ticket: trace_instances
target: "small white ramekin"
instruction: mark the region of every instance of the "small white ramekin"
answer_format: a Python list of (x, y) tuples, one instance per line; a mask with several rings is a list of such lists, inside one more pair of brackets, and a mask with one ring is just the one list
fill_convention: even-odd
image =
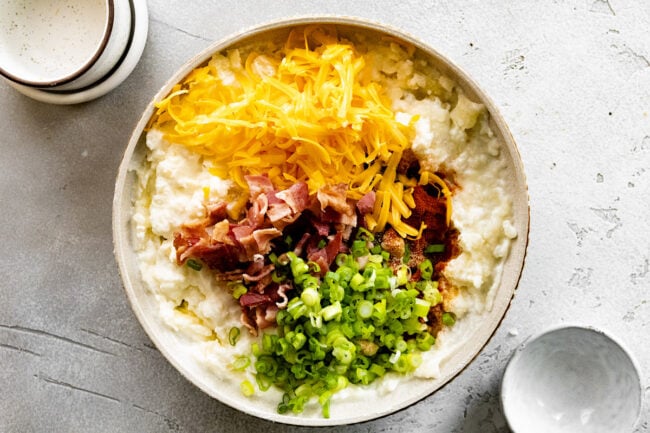
[(592, 327), (572, 326), (562, 326), (548, 331), (531, 339), (518, 348), (507, 366), (502, 382), (501, 399), (504, 414), (512, 431), (516, 433), (595, 433), (632, 432), (637, 421), (642, 407), (642, 387), (638, 367), (628, 351), (617, 341), (602, 331)]
[(90, 86), (110, 73), (123, 55), (127, 47), (133, 20), (130, 0), (3, 0), (0, 6), (0, 75), (20, 85), (51, 90), (77, 90)]

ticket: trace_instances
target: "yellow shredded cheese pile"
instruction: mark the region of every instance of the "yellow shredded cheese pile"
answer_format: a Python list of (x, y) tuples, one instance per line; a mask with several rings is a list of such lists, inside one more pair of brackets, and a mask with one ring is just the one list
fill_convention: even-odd
[(205, 157), (211, 164), (211, 174), (232, 179), (244, 189), (248, 188), (244, 176), (250, 174), (267, 174), (277, 188), (283, 189), (298, 181), (306, 181), (311, 195), (327, 184), (347, 184), (349, 198), (358, 199), (373, 189), (377, 192), (374, 214), (366, 216), (370, 230), (381, 231), (390, 223), (402, 236), (418, 237), (421, 231), (402, 222), (402, 218), (410, 217), (413, 206), (412, 188), (399, 181), (396, 169), (403, 151), (409, 148), (413, 132), (412, 126), (397, 122), (383, 88), (377, 83), (370, 80), (363, 55), (351, 44), (338, 37), (333, 28), (309, 26), (292, 32), (284, 45), (275, 49), (248, 53), (242, 62), (239, 49), (213, 56), (208, 65), (196, 69), (174, 87), (169, 96), (156, 105), (158, 109), (150, 125), (163, 131), (167, 140), (183, 145)]

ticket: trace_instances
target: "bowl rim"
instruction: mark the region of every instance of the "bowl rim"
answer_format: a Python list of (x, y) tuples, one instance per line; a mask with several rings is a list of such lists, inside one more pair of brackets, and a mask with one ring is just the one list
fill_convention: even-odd
[(106, 15), (105, 23), (102, 37), (98, 45), (94, 48), (92, 56), (83, 63), (80, 67), (65, 75), (46, 80), (35, 80), (25, 79), (8, 70), (0, 65), (0, 75), (18, 84), (29, 87), (44, 88), (50, 88), (70, 83), (82, 76), (92, 68), (100, 59), (107, 47), (115, 26), (115, 2), (120, 0), (105, 0), (107, 17)]
[[(529, 239), (530, 221), (529, 193), (522, 161), (514, 139), (505, 121), (495, 104), (470, 76), (457, 65), (428, 44), (406, 32), (383, 22), (356, 16), (332, 14), (307, 14), (272, 20), (248, 27), (213, 42), (179, 67), (168, 79), (147, 105), (135, 127), (127, 145), (116, 179), (112, 221), (114, 252), (125, 290), (135, 315), (148, 336), (165, 357), (184, 377), (211, 397), (246, 414), (284, 424), (307, 426), (328, 426), (357, 424), (381, 418), (401, 411), (419, 402), (446, 386), (473, 362), (490, 341), (500, 326), (512, 302), (523, 272)], [(518, 184), (523, 188), (513, 200), (520, 199), (519, 207), (522, 213), (514, 216), (520, 220), (522, 232), (518, 232), (517, 239), (512, 245), (508, 259), (517, 260), (512, 266), (514, 278), (509, 281), (507, 296), (499, 305), (493, 305), (493, 309), (500, 308), (498, 319), (490, 330), (482, 332), (481, 344), (462, 358), (463, 362), (452, 369), (439, 384), (422, 395), (403, 401), (384, 412), (344, 419), (330, 418), (315, 418), (274, 414), (258, 410), (254, 407), (239, 407), (223, 395), (216, 395), (174, 358), (154, 332), (150, 320), (137, 302), (123, 252), (125, 245), (120, 213), (130, 196), (122, 195), (135, 151), (145, 128), (154, 111), (154, 105), (168, 94), (172, 87), (188, 74), (192, 69), (206, 62), (212, 54), (268, 31), (319, 23), (353, 27), (361, 30), (389, 35), (409, 43), (434, 61), (436, 69), (442, 67), (450, 73), (461, 88), (472, 96), (478, 96), (489, 112), (492, 125), (497, 127), (505, 146), (510, 153), (513, 170), (518, 176)], [(504, 284), (503, 280), (498, 285), (500, 289)]]
[(630, 362), (637, 379), (638, 391), (638, 407), (634, 422), (630, 426), (633, 430), (639, 422), (644, 400), (643, 395), (643, 386), (640, 366), (634, 355), (622, 341), (608, 330), (590, 324), (572, 323), (563, 323), (551, 326), (541, 331), (526, 338), (522, 343), (518, 345), (508, 361), (501, 379), (500, 388), (500, 406), (505, 419), (508, 426), (514, 433), (518, 433), (508, 416), (507, 405), (506, 401), (510, 397), (511, 393), (508, 380), (511, 375), (513, 370), (518, 364), (521, 358), (530, 346), (544, 337), (560, 332), (571, 329), (578, 330), (584, 333), (597, 334), (608, 340), (620, 349)]

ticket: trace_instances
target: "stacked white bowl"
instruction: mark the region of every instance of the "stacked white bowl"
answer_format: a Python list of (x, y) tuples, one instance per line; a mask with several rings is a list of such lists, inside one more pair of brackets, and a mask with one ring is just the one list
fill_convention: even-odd
[(50, 103), (70, 103), (83, 102), (103, 95), (121, 83), (134, 68), (142, 53), (148, 27), (146, 0), (3, 0), (0, 5), (0, 73), (15, 88), (28, 96)]

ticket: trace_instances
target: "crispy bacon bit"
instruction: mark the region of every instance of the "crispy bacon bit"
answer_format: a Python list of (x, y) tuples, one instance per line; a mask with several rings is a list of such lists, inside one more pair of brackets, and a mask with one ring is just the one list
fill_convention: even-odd
[(242, 313), (240, 317), (240, 320), (243, 325), (247, 328), (248, 328), (250, 334), (254, 336), (258, 335), (257, 327), (256, 323), (254, 319), (250, 317), (249, 311), (242, 308)]
[(320, 188), (317, 192), (317, 198), (321, 206), (321, 210), (325, 211), (328, 207), (339, 213), (349, 215), (355, 211), (347, 199), (347, 185), (343, 184), (338, 184), (336, 185), (327, 185)]
[(206, 213), (209, 220), (208, 226), (216, 222), (227, 218), (227, 204), (224, 202), (208, 202), (205, 207), (206, 207)]
[(307, 254), (307, 259), (318, 264), (320, 268), (320, 273), (322, 277), (326, 272), (329, 271), (331, 265), (338, 254), (341, 250), (342, 246), (342, 234), (338, 232), (334, 235), (333, 235), (325, 247), (321, 248), (312, 248)]
[(283, 309), (287, 307), (288, 303), (288, 297), (286, 293), (287, 291), (292, 289), (291, 285), (284, 283), (286, 284), (281, 284), (279, 285), (277, 290), (277, 294), (280, 300), (276, 302), (276, 306), (281, 309)]
[(358, 200), (356, 206), (358, 210), (361, 215), (371, 214), (373, 212), (376, 198), (376, 194), (375, 194), (374, 190), (367, 193)]
[(289, 205), (283, 202), (277, 202), (269, 205), (267, 215), (269, 219), (273, 224), (277, 224), (284, 219), (289, 217), (292, 215), (292, 211)]
[(304, 233), (301, 238), (296, 244), (293, 252), (299, 257), (302, 253), (303, 249), (307, 242), (311, 237), (311, 233)]
[(311, 225), (315, 228), (318, 235), (321, 236), (328, 236), (332, 227), (329, 223), (323, 221), (314, 215), (310, 220)]
[(296, 221), (301, 214), (307, 207), (309, 203), (309, 195), (307, 185), (302, 182), (293, 185), (288, 189), (274, 193), (269, 193), (269, 195), (273, 195), (274, 199), (269, 199), (269, 209), (267, 215), (274, 227), (281, 230)]
[(407, 175), (408, 177), (415, 178), (419, 172), (420, 168), (419, 161), (416, 154), (409, 148), (404, 151), (396, 169), (397, 173)]
[(264, 329), (269, 327), (275, 325), (276, 321), (276, 316), (279, 308), (275, 305), (269, 305), (264, 309), (256, 308), (255, 313), (255, 318), (256, 324), (259, 329)]
[(275, 324), (275, 321), (278, 310), (286, 307), (288, 303), (288, 298), (286, 292), (292, 289), (291, 284), (276, 284), (267, 283), (264, 293), (249, 292), (241, 296), (239, 300), (242, 311), (241, 319), (243, 324), (247, 327), (252, 335), (257, 335), (258, 329), (264, 329)]
[[(256, 254), (265, 254), (270, 252), (273, 240), (282, 235), (281, 228), (296, 220), (307, 205), (309, 200), (307, 187), (305, 183), (296, 184), (284, 191), (276, 192), (267, 176), (246, 176), (251, 193), (249, 207), (244, 219), (236, 223), (227, 220), (226, 203), (209, 203), (206, 207), (206, 217), (201, 221), (183, 226), (180, 231), (174, 234), (174, 244), (177, 254), (177, 261), (180, 265), (190, 258), (201, 259), (209, 268), (224, 272), (233, 271), (252, 260)], [(271, 219), (273, 215), (277, 220)]]
[(242, 307), (256, 307), (265, 304), (271, 304), (272, 302), (271, 297), (265, 294), (255, 293), (249, 292), (244, 294), (239, 298), (239, 302)]
[(283, 200), (291, 209), (293, 213), (298, 214), (307, 208), (309, 201), (309, 194), (307, 184), (303, 182), (298, 182), (287, 189), (276, 193), (276, 197)]
[(237, 269), (237, 270), (225, 272), (221, 272), (215, 273), (215, 279), (218, 281), (227, 281), (225, 282), (234, 281), (241, 281), (244, 271)]
[(262, 193), (266, 194), (274, 190), (274, 186), (268, 176), (264, 175), (246, 175), (245, 179), (248, 185), (250, 193), (250, 200), (253, 201)]
[(270, 252), (271, 248), (271, 241), (276, 238), (282, 235), (281, 231), (275, 228), (267, 228), (265, 229), (260, 229), (253, 231), (253, 236), (257, 245), (257, 249), (259, 253), (266, 254)]
[(267, 194), (261, 193), (253, 200), (251, 205), (247, 212), (247, 217), (246, 222), (252, 227), (261, 227), (264, 223), (265, 216), (267, 213), (269, 204), (268, 201)]
[(174, 246), (177, 252), (177, 261), (180, 265), (190, 258), (198, 258), (202, 261), (209, 267), (213, 269), (226, 270), (234, 270), (240, 262), (246, 258), (245, 251), (239, 246), (221, 242), (213, 242), (207, 233), (199, 237), (187, 232), (177, 232), (174, 236)]
[(321, 214), (321, 218), (323, 222), (334, 224), (342, 224), (348, 226), (353, 226), (353, 227), (357, 225), (357, 217), (356, 213), (346, 214), (337, 212), (337, 211), (329, 207)]
[[(273, 283), (272, 273), (270, 272), (260, 278), (256, 283), (251, 289), (253, 291), (259, 293), (268, 293), (269, 286)], [(275, 298), (273, 300), (275, 303)]]
[(271, 274), (271, 273), (276, 267), (272, 264), (265, 265), (264, 260), (264, 256), (260, 254), (256, 254), (253, 263), (251, 263), (245, 273), (242, 274), (242, 280), (249, 282), (259, 282)]
[[(250, 234), (245, 236), (239, 237), (237, 240), (244, 249), (245, 253), (245, 259), (239, 262), (245, 263), (249, 259), (259, 252), (258, 250), (257, 243), (253, 235), (253, 231), (251, 230)], [(239, 263), (235, 265), (239, 267)]]
[(265, 260), (264, 255), (260, 254), (255, 254), (252, 261), (246, 270), (246, 273), (250, 275), (256, 275), (263, 271), (265, 266)]

